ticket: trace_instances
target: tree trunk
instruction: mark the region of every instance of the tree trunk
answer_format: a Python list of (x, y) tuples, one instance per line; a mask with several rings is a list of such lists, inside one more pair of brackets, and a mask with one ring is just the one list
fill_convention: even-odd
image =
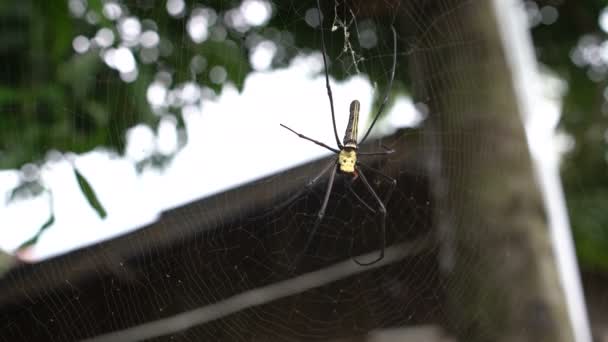
[(416, 39), (410, 58), (416, 100), (425, 103), (429, 110), (426, 134), (433, 161), (430, 166), (437, 212), (435, 217), (442, 246), (440, 263), (446, 276), (445, 285), (448, 298), (450, 327), (462, 341), (573, 341), (573, 336), (551, 246), (549, 233), (541, 196), (534, 178), (533, 168), (511, 78), (491, 1), (438, 0), (426, 2), (423, 9), (418, 1), (410, 1), (410, 13), (417, 12), (414, 30)]

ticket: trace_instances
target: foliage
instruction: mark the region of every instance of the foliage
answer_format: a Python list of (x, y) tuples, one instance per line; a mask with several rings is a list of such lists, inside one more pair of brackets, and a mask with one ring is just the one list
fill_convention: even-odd
[[(608, 195), (608, 171), (606, 141), (608, 129), (607, 103), (605, 96), (608, 83), (605, 75), (592, 75), (597, 71), (589, 66), (580, 66), (573, 63), (572, 54), (578, 43), (586, 37), (597, 37), (599, 41), (608, 39), (606, 33), (601, 31), (597, 21), (601, 12), (608, 3), (603, 0), (595, 0), (582, 3), (565, 1), (558, 6), (559, 18), (554, 25), (539, 25), (532, 31), (540, 60), (549, 66), (568, 82), (568, 90), (565, 96), (561, 127), (574, 139), (574, 148), (565, 155), (562, 167), (562, 173), (570, 216), (575, 238), (579, 259), (583, 268), (608, 273)], [(555, 5), (555, 1), (538, 1), (540, 7), (547, 5)]]
[[(160, 36), (160, 57), (152, 62), (145, 62), (140, 56), (144, 49), (140, 46), (130, 47), (137, 60), (138, 76), (133, 83), (122, 82), (118, 72), (108, 67), (101, 56), (106, 49), (93, 46), (84, 54), (75, 53), (71, 43), (78, 34), (92, 39), (101, 28), (109, 28), (116, 38), (111, 48), (121, 45), (118, 23), (105, 18), (102, 12), (102, 0), (88, 1), (89, 11), (82, 17), (73, 16), (68, 8), (68, 1), (48, 2), (28, 0), (16, 2), (6, 2), (0, 5), (0, 42), (0, 62), (5, 72), (0, 73), (0, 111), (1, 115), (0, 136), (0, 169), (17, 168), (26, 163), (42, 159), (49, 149), (82, 153), (102, 145), (122, 152), (125, 143), (124, 134), (129, 127), (142, 123), (154, 126), (161, 115), (170, 114), (179, 117), (180, 103), (161, 108), (152, 108), (145, 98), (150, 83), (158, 78), (160, 71), (171, 75), (169, 89), (177, 89), (185, 83), (191, 81), (219, 92), (222, 84), (212, 82), (208, 72), (211, 66), (219, 65), (225, 68), (228, 80), (240, 88), (251, 69), (248, 58), (249, 50), (263, 39), (273, 40), (279, 46), (280, 52), (274, 60), (276, 66), (286, 65), (292, 56), (302, 49), (319, 50), (319, 35), (302, 18), (302, 10), (316, 6), (314, 1), (301, 2), (296, 9), (291, 2), (275, 4), (275, 14), (267, 26), (252, 27), (244, 33), (228, 26), (226, 39), (208, 39), (198, 44), (189, 39), (186, 29), (189, 17), (198, 9), (194, 4), (182, 15), (174, 18), (168, 14), (165, 6), (155, 5), (151, 2), (125, 3), (122, 10), (142, 21), (142, 29), (156, 30)], [(232, 8), (239, 5), (240, 1), (215, 0), (210, 3), (219, 18)], [(373, 74), (381, 83), (385, 82), (387, 71), (372, 67), (378, 64), (378, 57), (363, 71)], [(344, 67), (334, 66), (331, 71), (340, 79), (352, 72), (347, 56), (342, 56)], [(341, 53), (342, 41), (338, 38), (333, 44), (328, 44), (329, 54), (335, 57)], [(203, 57), (202, 70), (192, 71), (191, 62), (197, 57)], [(219, 25), (210, 28), (210, 34), (221, 36)], [(374, 56), (385, 56), (389, 65), (390, 55), (374, 51)], [(88, 22), (90, 17), (96, 18), (92, 24)], [(390, 51), (390, 44), (381, 48)], [(332, 7), (323, 10), (331, 14)]]

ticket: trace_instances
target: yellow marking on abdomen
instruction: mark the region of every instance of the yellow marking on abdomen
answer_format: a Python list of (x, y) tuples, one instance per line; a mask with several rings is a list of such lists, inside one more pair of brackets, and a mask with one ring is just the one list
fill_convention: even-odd
[(339, 167), (341, 172), (350, 173), (354, 173), (355, 171), (355, 166), (357, 158), (355, 150), (345, 149), (340, 151), (338, 160), (339, 164)]

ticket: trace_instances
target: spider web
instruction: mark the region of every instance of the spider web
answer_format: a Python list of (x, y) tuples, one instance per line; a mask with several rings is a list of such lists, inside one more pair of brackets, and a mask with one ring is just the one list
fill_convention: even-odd
[[(215, 1), (206, 6), (170, 0), (162, 5), (152, 2), (104, 2), (104, 11), (95, 12), (83, 1), (69, 0), (69, 8), (88, 8), (76, 18), (90, 26), (81, 36), (87, 37), (107, 70), (96, 78), (107, 94), (104, 101), (123, 111), (122, 119), (139, 124), (132, 111), (137, 101), (147, 101), (152, 115), (147, 126), (133, 126), (127, 135), (110, 125), (104, 132), (125, 151), (85, 155), (76, 161), (107, 209), (109, 224), (119, 224), (125, 212), (145, 212), (145, 219), (129, 221), (124, 230), (103, 233), (101, 239), (110, 239), (40, 263), (18, 269), (6, 276), (6, 297), (3, 312), (3, 340), (175, 340), (267, 341), (385, 339), (395, 334), (413, 340), (439, 340), (446, 311), (433, 221), (437, 208), (432, 201), (427, 154), (437, 149), (428, 134), (451, 138), (449, 131), (422, 134), (415, 119), (403, 123), (409, 112), (423, 117), (428, 114), (423, 98), (412, 104), (408, 57), (418, 52), (445, 48), (425, 39), (426, 33), (449, 28), (453, 35), (461, 26), (452, 17), (464, 5), (440, 1), (431, 25), (419, 23), (426, 10), (415, 1), (323, 1), (323, 27), (319, 27), (315, 1)], [(327, 164), (328, 152), (280, 128), (279, 122), (334, 147), (335, 142), (320, 55), (320, 29), (325, 33), (331, 86), (333, 90), (338, 134), (343, 134), (348, 118), (348, 103), (357, 97), (362, 103), (361, 135), (365, 132), (384, 95), (390, 76), (393, 53), (397, 55), (397, 74), (387, 108), (362, 151), (381, 150), (382, 144), (396, 151), (393, 155), (359, 159), (398, 182), (386, 207), (386, 257), (375, 266), (359, 267), (350, 260), (356, 256), (369, 261), (382, 248), (378, 210), (373, 197), (358, 179), (352, 185), (361, 202), (348, 190), (349, 177), (338, 175), (323, 219), (313, 237), (311, 233), (326, 190), (327, 177), (284, 207), (283, 202), (297, 192)], [(51, 246), (69, 234), (86, 235), (84, 246), (93, 242), (88, 231), (102, 228), (84, 201), (64, 202), (58, 194), (54, 200), (56, 225), (43, 234), (31, 253), (49, 247), (49, 257), (62, 254)], [(114, 168), (107, 167), (108, 177), (97, 176), (105, 163), (126, 156), (133, 164), (133, 184), (122, 187), (125, 199), (117, 200)], [(56, 228), (74, 212), (77, 207), (91, 215), (78, 223), (77, 233)], [(368, 180), (381, 199), (387, 196), (390, 184), (375, 172), (365, 171)], [(59, 160), (46, 168), (48, 187), (65, 170)], [(145, 87), (147, 98), (127, 98), (124, 87)], [(143, 41), (144, 32), (158, 32), (158, 45)], [(393, 51), (390, 25), (397, 27), (397, 49)], [(115, 34), (112, 42), (105, 41), (103, 27), (109, 27)], [(124, 66), (121, 54), (133, 59), (137, 67)], [(138, 44), (127, 37), (139, 24)], [(74, 126), (86, 118), (74, 111)], [(34, 223), (22, 240), (39, 226)], [(463, 41), (462, 50), (476, 43)]]

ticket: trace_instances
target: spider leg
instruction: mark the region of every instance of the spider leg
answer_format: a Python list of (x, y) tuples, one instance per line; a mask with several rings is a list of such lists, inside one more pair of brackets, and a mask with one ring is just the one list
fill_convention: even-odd
[(360, 145), (365, 141), (378, 119), (384, 109), (389, 97), (392, 87), (395, 75), (396, 64), (397, 46), (396, 30), (395, 30), (394, 26), (390, 26), (393, 34), (393, 51), (394, 49), (393, 58), (393, 62), (390, 81), (383, 100), (375, 117), (367, 131), (359, 143)]
[(335, 166), (336, 158), (332, 158), (332, 160), (313, 178), (300, 190), (290, 197), (280, 205), (274, 208), (268, 212), (262, 215), (261, 217), (265, 217), (277, 211), (287, 207), (293, 203), (297, 199), (312, 188), (330, 169), (333, 166)]
[(352, 187), (353, 184), (356, 179), (354, 177), (353, 179), (347, 182), (347, 186), (350, 191), (359, 202), (361, 203), (374, 214), (376, 213), (376, 210), (375, 210), (369, 205), (356, 193)]
[(390, 149), (388, 150), (382, 151), (364, 152), (357, 152), (357, 155), (364, 155), (362, 156), (371, 155), (387, 155), (391, 154), (395, 152), (395, 150)]
[(323, 19), (321, 11), (320, 0), (317, 0), (317, 7), (318, 11), (319, 25), (321, 33), (322, 49), (323, 49), (322, 53), (324, 68), (326, 84), (327, 93), (329, 98), (331, 111), (333, 128), (336, 141), (337, 145), (340, 149), (343, 147), (338, 136), (337, 131), (335, 119), (334, 108), (332, 93), (328, 75), (326, 58), (325, 53), (326, 55), (326, 49), (324, 36), (323, 25)]
[(317, 218), (314, 225), (312, 230), (310, 231), (306, 242), (303, 249), (300, 253), (295, 259), (292, 265), (292, 270), (297, 264), (298, 266), (299, 261), (304, 254), (308, 248), (324, 216), (327, 207), (337, 171), (338, 166), (336, 164), (331, 172), (327, 188), (322, 206), (317, 215)]
[(358, 165), (363, 166), (364, 168), (373, 172), (379, 176), (383, 178), (389, 182), (389, 190), (386, 195), (385, 199), (383, 202), (386, 206), (392, 195), (394, 190), (396, 186), (397, 182), (395, 179), (386, 175), (377, 169), (371, 167), (365, 164), (358, 161)]
[(360, 168), (356, 166), (356, 169), (364, 184), (368, 190), (373, 196), (376, 200), (379, 207), (379, 211), (381, 215), (381, 247), (379, 257), (369, 262), (361, 262), (353, 258), (353, 261), (359, 265), (364, 266), (372, 265), (376, 263), (384, 258), (386, 242), (386, 231), (385, 227), (386, 221), (386, 209), (382, 201), (373, 189), (366, 178), (364, 174)]
[(286, 126), (282, 124), (279, 125), (287, 129), (301, 138), (312, 142), (329, 150), (335, 153), (339, 153), (339, 150), (333, 148), (321, 142), (308, 137), (301, 134)]
[(383, 151), (379, 151), (363, 152), (357, 152), (358, 155), (387, 155), (391, 154), (395, 152), (395, 150), (386, 146), (387, 145), (382, 144), (381, 146), (383, 149)]

